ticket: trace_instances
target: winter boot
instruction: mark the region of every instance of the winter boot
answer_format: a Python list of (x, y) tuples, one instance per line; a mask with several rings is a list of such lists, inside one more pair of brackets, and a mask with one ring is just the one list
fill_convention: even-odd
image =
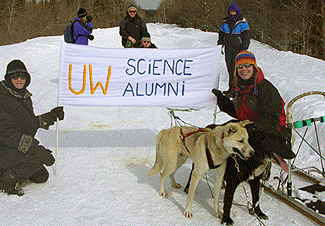
[(10, 170), (5, 171), (0, 177), (0, 190), (8, 194), (9, 195), (16, 195), (20, 196), (24, 195), (24, 192), (20, 185), (21, 182), (22, 184), (23, 180), (17, 176), (9, 169)]

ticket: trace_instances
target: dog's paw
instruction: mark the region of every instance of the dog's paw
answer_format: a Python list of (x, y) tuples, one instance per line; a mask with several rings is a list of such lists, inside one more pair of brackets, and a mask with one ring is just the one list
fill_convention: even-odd
[(234, 221), (230, 218), (226, 218), (224, 216), (221, 222), (221, 224), (227, 223), (225, 224), (227, 225), (233, 225), (234, 223)]
[(169, 195), (165, 192), (159, 192), (159, 195), (163, 197), (163, 198), (167, 198), (168, 196)]
[(185, 211), (184, 213), (185, 217), (190, 218), (194, 217), (193, 216), (193, 215), (192, 211)]
[(215, 210), (216, 217), (220, 219), (222, 219), (223, 215), (220, 210), (216, 211)]
[(174, 183), (170, 185), (173, 187), (179, 189), (181, 188), (181, 185), (177, 183)]
[(269, 219), (267, 215), (263, 213), (257, 215), (258, 217), (259, 218), (263, 220), (268, 220)]

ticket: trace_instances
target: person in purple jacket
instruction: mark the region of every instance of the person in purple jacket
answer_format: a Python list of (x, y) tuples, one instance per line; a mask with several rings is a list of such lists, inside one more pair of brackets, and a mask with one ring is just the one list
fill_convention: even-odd
[(93, 25), (91, 21), (92, 19), (92, 17), (88, 15), (87, 16), (87, 12), (84, 8), (80, 8), (78, 11), (78, 17), (75, 18), (75, 21), (73, 27), (73, 37), (75, 41), (75, 44), (86, 45), (88, 45), (88, 39), (92, 41), (94, 38), (93, 34), (92, 36), (91, 34), (93, 29)]

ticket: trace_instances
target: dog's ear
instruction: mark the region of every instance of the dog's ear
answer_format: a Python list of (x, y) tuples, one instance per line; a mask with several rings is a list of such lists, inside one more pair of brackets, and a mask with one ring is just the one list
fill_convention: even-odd
[(248, 120), (242, 120), (244, 121), (240, 121), (239, 124), (240, 126), (244, 127), (249, 124), (250, 124), (254, 123)]
[(230, 136), (237, 132), (238, 131), (238, 127), (235, 125), (231, 124), (226, 127), (225, 136)]

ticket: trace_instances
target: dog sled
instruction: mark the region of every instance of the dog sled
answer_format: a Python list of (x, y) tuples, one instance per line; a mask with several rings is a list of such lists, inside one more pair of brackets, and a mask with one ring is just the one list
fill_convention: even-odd
[[(279, 172), (279, 176), (275, 177), (278, 181), (277, 189), (268, 182), (264, 182), (263, 185), (266, 189), (266, 190), (316, 222), (321, 225), (325, 225), (325, 219), (321, 214), (325, 215), (325, 203), (321, 198), (317, 198), (316, 194), (325, 191), (325, 170), (324, 166), (325, 162), (324, 153), (322, 153), (320, 139), (318, 132), (320, 128), (323, 129), (325, 124), (321, 125), (319, 124), (325, 122), (325, 116), (311, 118), (295, 121), (292, 112), (292, 105), (302, 98), (313, 95), (322, 95), (325, 99), (325, 92), (319, 91), (310, 91), (297, 96), (290, 101), (287, 106), (287, 127), (292, 130), (291, 142), (293, 151), (297, 156), (293, 159), (288, 161), (289, 170), (287, 174), (281, 171)], [(300, 153), (303, 153), (302, 149), (303, 147), (305, 152), (307, 148), (316, 153), (319, 159), (321, 169), (316, 166), (299, 167), (295, 166), (295, 162)], [(303, 180), (309, 184), (305, 185), (294, 190), (292, 185), (296, 186), (300, 183), (295, 180)], [(302, 191), (310, 193), (310, 196), (307, 195), (299, 196), (299, 192)], [(308, 135), (313, 138), (313, 142), (310, 142), (307, 138)], [(312, 199), (308, 199), (308, 197), (312, 197)]]
[[(325, 225), (325, 219), (323, 215), (325, 214), (325, 202), (320, 199), (314, 200), (303, 199), (296, 196), (297, 192), (302, 191), (308, 192), (314, 194), (318, 192), (325, 192), (325, 158), (323, 155), (320, 144), (321, 140), (318, 133), (320, 126), (322, 130), (325, 125), (325, 116), (311, 118), (295, 121), (292, 112), (293, 104), (302, 98), (308, 97), (314, 95), (322, 95), (325, 99), (325, 92), (319, 91), (310, 91), (297, 96), (290, 101), (287, 106), (287, 126), (291, 131), (291, 138), (292, 150), (296, 153), (296, 158), (287, 161), (289, 168), (287, 173), (281, 170), (279, 172), (279, 176), (274, 176), (273, 184), (268, 181), (262, 183), (262, 185), (267, 191), (287, 204), (316, 222), (321, 225)], [(302, 148), (308, 147), (319, 156), (320, 167), (315, 166), (301, 167), (296, 166), (295, 163), (297, 157), (303, 153)], [(169, 115), (171, 118), (171, 125), (192, 125), (185, 122), (176, 115), (175, 115), (174, 111), (179, 109), (170, 109)], [(293, 185), (296, 186), (296, 178), (303, 178), (310, 183), (306, 186), (298, 187), (298, 191), (293, 189)], [(307, 140), (308, 134), (310, 138), (314, 134), (313, 143)], [(216, 111), (215, 108), (213, 124), (215, 123)], [(191, 109), (188, 111), (192, 111), (196, 109)]]

